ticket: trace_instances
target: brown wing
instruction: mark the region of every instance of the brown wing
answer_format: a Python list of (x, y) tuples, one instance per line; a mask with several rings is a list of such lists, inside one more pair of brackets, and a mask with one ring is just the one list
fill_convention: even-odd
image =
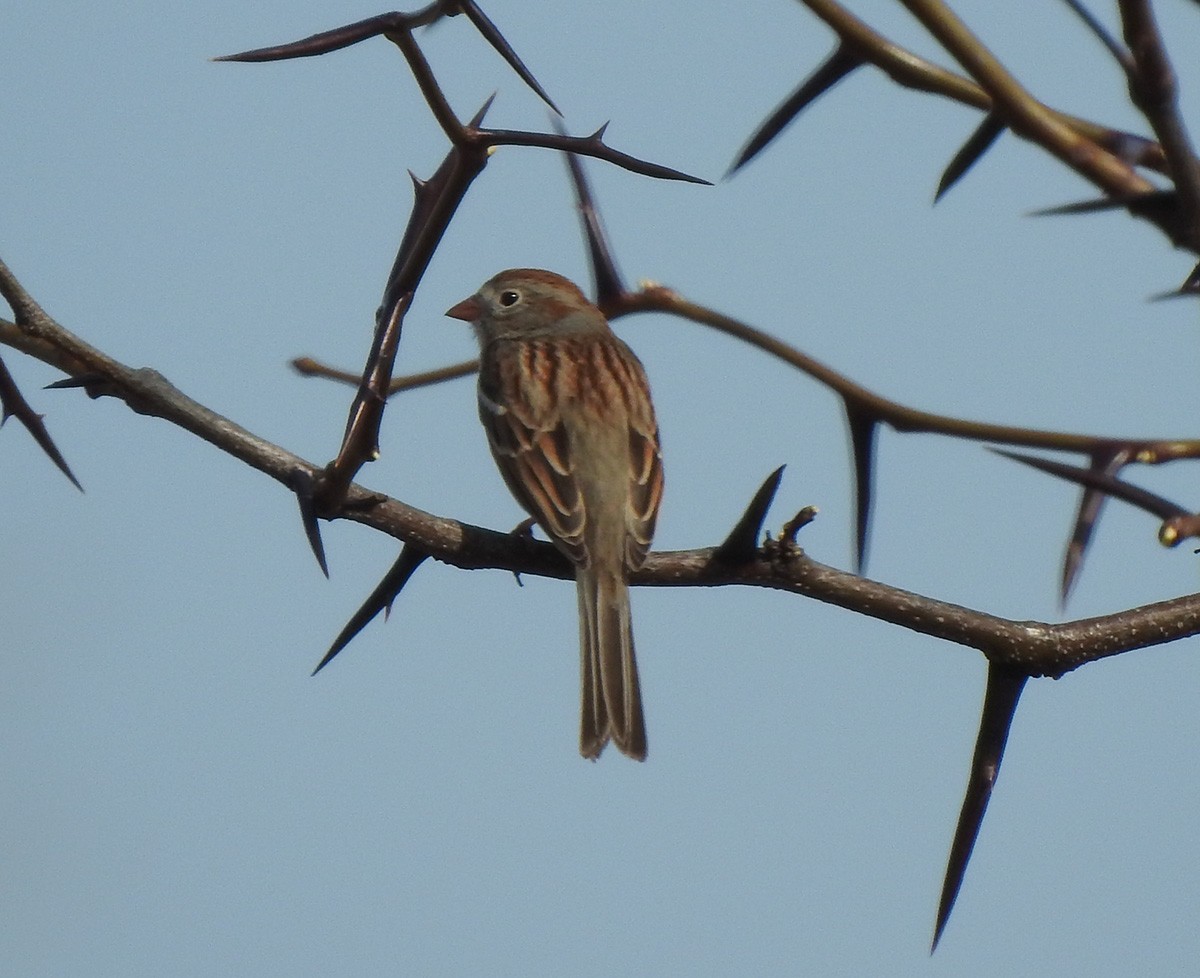
[(627, 399), (629, 430), (630, 474), (627, 519), (626, 564), (633, 569), (640, 567), (650, 549), (663, 492), (663, 471), (658, 429), (649, 392), (648, 382), (640, 362), (623, 342), (615, 340), (634, 382), (627, 389), (638, 392)]
[(584, 533), (586, 518), (583, 501), (571, 470), (568, 435), (558, 410), (545, 399), (532, 397), (516, 371), (503, 369), (499, 364), (514, 361), (488, 355), (485, 350), (479, 381), (479, 411), (494, 458), (511, 492), (571, 560), (581, 564), (585, 559)]

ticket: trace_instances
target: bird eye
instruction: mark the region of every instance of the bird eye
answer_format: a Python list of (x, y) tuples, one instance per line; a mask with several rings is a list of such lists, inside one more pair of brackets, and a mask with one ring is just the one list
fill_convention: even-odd
[(521, 298), (520, 293), (514, 290), (505, 290), (498, 296), (500, 305), (506, 307), (510, 307), (516, 304)]

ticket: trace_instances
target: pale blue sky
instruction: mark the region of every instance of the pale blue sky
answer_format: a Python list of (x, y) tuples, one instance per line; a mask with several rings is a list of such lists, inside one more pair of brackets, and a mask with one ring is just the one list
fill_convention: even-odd
[[(569, 584), (425, 565), (395, 606), (315, 680), (307, 673), (396, 555), (396, 542), (345, 522), (324, 528), (333, 580), (316, 570), (287, 491), (176, 428), (75, 392), (41, 392), (57, 372), (7, 351), (3, 355), (88, 491), (78, 495), (13, 422), (2, 430), (4, 683), (0, 685), (0, 973), (25, 976), (382, 975), (1167, 975), (1192, 973), (1198, 958), (1197, 732), (1200, 667), (1195, 640), (1121, 657), (1028, 688), (968, 877), (937, 956), (927, 957), (937, 895), (973, 744), (985, 669), (979, 654), (790, 596), (747, 589), (636, 590), (634, 613), (651, 747), (644, 766), (610, 752), (595, 766), (578, 758), (576, 603)], [(357, 367), (411, 198), (406, 168), (428, 176), (446, 148), (397, 52), (382, 39), (319, 59), (272, 65), (210, 64), (208, 57), (294, 39), (381, 11), (341, 1), (92, 4), (49, 1), (7, 11), (0, 81), (4, 154), (0, 255), (62, 323), (128, 364), (154, 366), (190, 395), (315, 462), (333, 456), (344, 426), (348, 390), (291, 374), (294, 354)], [(1196, 306), (1144, 300), (1181, 282), (1192, 262), (1128, 218), (1028, 219), (1028, 211), (1093, 195), (1079, 179), (1009, 135), (941, 205), (929, 206), (941, 168), (978, 121), (967, 109), (896, 89), (869, 70), (847, 80), (734, 180), (708, 188), (658, 183), (598, 163), (588, 166), (625, 275), (663, 282), (784, 338), (886, 395), (929, 410), (1000, 422), (1119, 435), (1195, 436)], [(717, 180), (752, 129), (831, 48), (831, 34), (798, 3), (491, 3), (489, 12), (581, 133), (605, 122), (618, 149)], [(768, 471), (789, 464), (770, 526), (810, 503), (822, 510), (801, 541), (817, 560), (850, 566), (852, 506), (844, 425), (834, 396), (762, 355), (686, 323), (649, 315), (617, 323), (650, 372), (662, 427), (668, 487), (656, 544), (669, 550), (718, 543)], [(878, 579), (1009, 617), (1057, 620), (1056, 571), (1074, 500), (1071, 489), (963, 443), (883, 432), (870, 575)], [(502, 266), (546, 266), (585, 283), (589, 274), (561, 161), (547, 151), (502, 149), (472, 190), (428, 274), (404, 329), (401, 370), (428, 368), (472, 354), (470, 331), (441, 313)], [(395, 400), (364, 483), (432, 511), (504, 530), (521, 518), (489, 460), (468, 380)], [(961, 12), (1043, 100), (1139, 132), (1116, 68), (1059, 3), (969, 4)], [(1083, 617), (1194, 591), (1200, 578), (1191, 547), (1162, 551), (1150, 517), (1111, 506), (1068, 614)], [(467, 117), (497, 88), (494, 125), (541, 129), (545, 110), (460, 17), (420, 38), (457, 111)], [(1200, 45), (1195, 5), (1160, 3), (1194, 120)], [(1187, 466), (1132, 477), (1186, 504), (1197, 498)], [(866, 3), (900, 39), (932, 54), (901, 10)]]

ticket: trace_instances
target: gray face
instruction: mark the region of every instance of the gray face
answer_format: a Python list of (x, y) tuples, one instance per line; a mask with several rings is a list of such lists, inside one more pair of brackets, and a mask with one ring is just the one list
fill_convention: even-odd
[(475, 295), (452, 308), (447, 315), (473, 323), (480, 343), (502, 338), (524, 339), (575, 334), (605, 329), (606, 325), (601, 315), (571, 282), (554, 273), (533, 269), (512, 269), (500, 273), (483, 285)]

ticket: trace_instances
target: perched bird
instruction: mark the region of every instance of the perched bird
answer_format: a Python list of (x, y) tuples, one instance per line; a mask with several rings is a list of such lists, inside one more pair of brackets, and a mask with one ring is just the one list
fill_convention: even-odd
[(472, 323), (482, 350), (477, 402), (493, 456), (511, 492), (575, 566), (580, 626), (582, 699), (580, 749), (584, 757), (596, 759), (610, 738), (624, 754), (642, 761), (647, 745), (631, 625), (627, 573), (641, 566), (650, 547), (663, 488), (659, 436), (645, 371), (636, 356), (612, 331), (603, 315), (571, 281), (547, 270), (513, 269), (501, 272), (445, 314)]

